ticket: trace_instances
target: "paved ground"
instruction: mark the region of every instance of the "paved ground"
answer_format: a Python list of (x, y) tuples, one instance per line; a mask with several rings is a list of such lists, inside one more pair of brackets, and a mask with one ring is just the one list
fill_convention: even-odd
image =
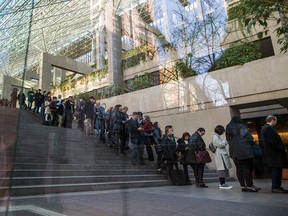
[[(209, 183), (209, 188), (196, 188), (195, 185), (189, 186), (167, 186), (161, 187), (121, 190), (64, 194), (28, 197), (19, 197), (11, 199), (11, 206), (8, 214), (5, 214), (5, 208), (0, 208), (0, 216), (8, 215), (11, 216), (38, 216), (42, 215), (57, 216), (69, 215), (70, 216), (203, 216), (210, 215), (217, 216), (223, 215), (246, 216), (250, 215), (257, 216), (288, 216), (288, 194), (272, 194), (270, 191), (270, 180), (258, 180), (254, 183), (263, 189), (257, 193), (245, 193), (241, 192), (238, 182), (228, 182), (235, 187), (231, 190), (219, 190), (217, 184), (213, 183)], [(283, 187), (288, 188), (288, 181), (283, 181)]]

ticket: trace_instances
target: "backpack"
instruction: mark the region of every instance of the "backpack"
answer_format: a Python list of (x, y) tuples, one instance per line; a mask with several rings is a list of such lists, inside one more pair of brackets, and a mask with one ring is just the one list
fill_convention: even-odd
[(216, 149), (212, 142), (208, 145), (210, 146), (208, 146), (212, 153), (215, 153), (216, 151)]

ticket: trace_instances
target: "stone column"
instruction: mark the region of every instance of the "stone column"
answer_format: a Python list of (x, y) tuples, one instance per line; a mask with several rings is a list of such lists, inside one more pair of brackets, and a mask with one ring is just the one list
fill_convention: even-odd
[(93, 63), (96, 64), (96, 68), (99, 69), (103, 69), (105, 65), (105, 39), (106, 41), (105, 34), (105, 28), (106, 30), (105, 23), (105, 5), (106, 1), (104, 0), (91, 0), (91, 16), (90, 14), (91, 24), (94, 28), (93, 30), (92, 51), (92, 55)]
[(108, 56), (108, 76), (109, 84), (123, 86), (123, 80), (122, 61), (122, 57), (121, 26), (122, 26), (121, 22), (121, 18), (115, 14), (115, 10), (113, 6), (113, 2), (114, 1), (110, 0), (106, 3), (105, 9), (105, 13), (106, 33), (107, 48)]
[(43, 58), (43, 54), (42, 52), (42, 57), (40, 61), (39, 69), (39, 87), (42, 91), (48, 91), (50, 89), (51, 77), (51, 64), (49, 63), (44, 62)]

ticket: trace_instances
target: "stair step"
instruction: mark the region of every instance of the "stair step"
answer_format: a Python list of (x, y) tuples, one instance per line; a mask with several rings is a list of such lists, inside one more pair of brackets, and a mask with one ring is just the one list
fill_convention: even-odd
[[(22, 186), (12, 186), (10, 196), (15, 196), (36, 195), (47, 194), (62, 193), (75, 192), (92, 191), (109, 190), (129, 188), (150, 187), (162, 186), (171, 184), (168, 180), (147, 180), (145, 181), (123, 181), (109, 182), (89, 183), (67, 184), (56, 184), (44, 185)], [(7, 190), (7, 188), (0, 188), (0, 190)]]
[[(6, 111), (0, 108), (0, 123), (6, 127), (0, 127), (0, 133), (5, 135), (9, 141), (9, 148), (6, 153), (9, 162), (14, 154), (14, 164), (0, 164), (6, 167), (6, 176), (0, 178), (0, 182), (4, 182), (0, 188), (0, 195), (5, 189), (7, 192), (9, 183), (12, 184), (11, 196), (19, 196), (71, 192), (103, 190), (170, 185), (172, 183), (166, 179), (166, 175), (158, 173), (156, 167), (146, 165), (140, 166), (135, 166), (131, 165), (131, 154), (123, 155), (122, 154), (116, 155), (113, 149), (109, 149), (108, 145), (102, 144), (98, 141), (99, 137), (95, 135), (89, 136), (74, 127), (76, 122), (73, 122), (73, 129), (61, 128), (43, 125), (38, 115), (34, 115), (30, 112), (25, 110), (9, 109)], [(217, 172), (205, 168), (204, 177), (204, 182), (218, 182)], [(189, 178), (194, 181), (193, 173), (192, 169), (189, 169)], [(9, 169), (13, 167), (13, 172)]]
[(127, 181), (133, 181), (154, 180), (163, 180), (164, 176), (157, 174), (150, 174), (142, 175), (144, 174), (139, 174), (137, 175), (106, 175), (84, 176), (58, 176), (36, 177), (14, 177), (12, 181), (12, 185), (16, 186), (33, 185), (55, 184), (66, 184), (91, 183), (106, 182)]

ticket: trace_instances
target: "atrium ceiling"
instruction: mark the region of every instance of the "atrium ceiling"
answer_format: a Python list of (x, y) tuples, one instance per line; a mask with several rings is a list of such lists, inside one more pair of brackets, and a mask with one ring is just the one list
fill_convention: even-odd
[[(2, 75), (17, 76), (21, 77), (25, 67), (30, 68), (38, 63), (42, 52), (47, 52), (56, 55), (64, 55), (68, 57), (75, 58), (83, 52), (83, 47), (91, 50), (92, 34), (93, 28), (91, 25), (90, 15), (91, 11), (90, 9), (92, 4), (100, 2), (103, 5), (112, 0), (21, 0), (0, 0), (0, 90), (2, 82)], [(135, 7), (140, 3), (146, 2), (143, 0), (114, 0), (114, 6), (117, 14), (122, 14), (126, 10), (130, 8)], [(74, 48), (70, 49), (74, 42)], [(64, 50), (67, 46), (67, 51)]]

